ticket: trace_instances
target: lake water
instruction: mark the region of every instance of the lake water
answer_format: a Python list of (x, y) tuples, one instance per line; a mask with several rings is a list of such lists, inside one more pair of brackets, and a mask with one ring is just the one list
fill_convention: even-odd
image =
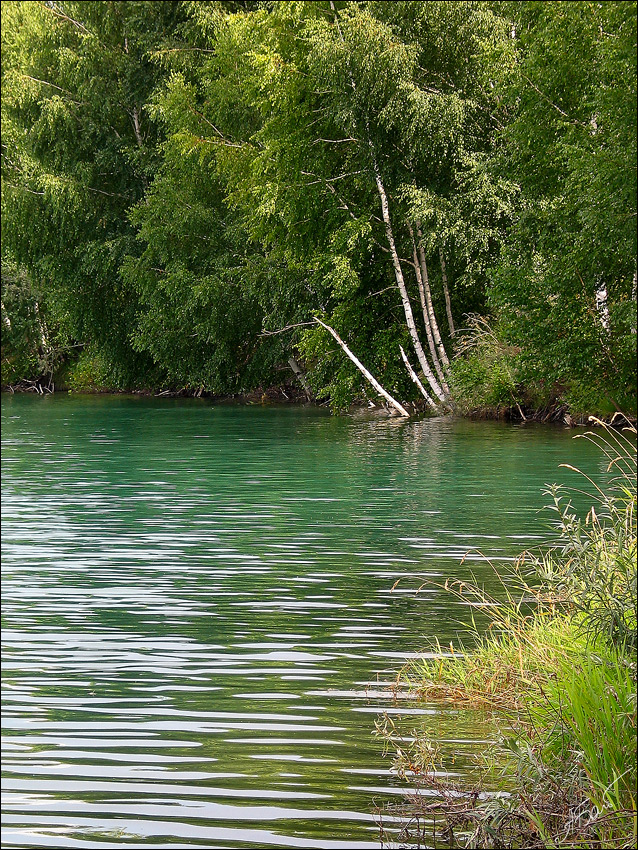
[(148, 848), (373, 848), (381, 846), (374, 808), (399, 799), (403, 788), (373, 731), (376, 717), (386, 711), (407, 729), (418, 723), (455, 756), (454, 772), (471, 775), (471, 755), (484, 749), (490, 723), (481, 714), (394, 697), (391, 686), (401, 666), (437, 639), (448, 645), (469, 613), (435, 583), (474, 573), (489, 586), (497, 586), (493, 568), (505, 569), (517, 553), (548, 538), (544, 485), (557, 480), (580, 487), (579, 478), (558, 465), (566, 461), (597, 474), (603, 465), (595, 447), (565, 429), (434, 419), (414, 422), (368, 416), (332, 417), (317, 408), (216, 405), (204, 400), (18, 395), (2, 397), (3, 727), (3, 847), (102, 848), (141, 846)]

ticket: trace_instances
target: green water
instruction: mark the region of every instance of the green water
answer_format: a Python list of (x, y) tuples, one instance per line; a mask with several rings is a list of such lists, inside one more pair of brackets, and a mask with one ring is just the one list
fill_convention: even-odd
[(374, 806), (400, 799), (403, 788), (372, 732), (376, 715), (386, 710), (408, 728), (418, 722), (456, 756), (453, 769), (462, 777), (471, 774), (471, 755), (484, 749), (489, 723), (477, 714), (394, 698), (390, 686), (402, 664), (437, 638), (448, 644), (469, 613), (444, 592), (422, 581), (475, 575), (494, 586), (492, 564), (504, 568), (516, 553), (547, 538), (543, 486), (550, 481), (580, 482), (559, 464), (565, 461), (597, 474), (603, 464), (593, 446), (562, 429), (432, 419), (416, 423), (362, 416), (334, 418), (317, 409), (231, 406), (196, 400), (15, 395), (2, 398), (3, 675), (3, 847), (93, 848), (270, 847), (379, 848)]

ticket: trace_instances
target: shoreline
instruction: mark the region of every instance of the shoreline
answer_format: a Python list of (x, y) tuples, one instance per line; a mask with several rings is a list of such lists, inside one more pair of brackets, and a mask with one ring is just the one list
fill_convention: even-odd
[[(218, 394), (202, 390), (137, 388), (133, 389), (94, 388), (79, 390), (74, 390), (65, 385), (46, 384), (40, 381), (22, 381), (14, 385), (4, 385), (0, 387), (1, 394), (71, 395), (130, 396), (154, 398), (191, 398), (206, 399), (218, 404), (261, 405), (298, 405), (321, 408), (330, 408), (330, 399), (320, 400), (310, 398), (302, 388), (292, 384), (274, 385), (236, 394)], [(611, 414), (573, 413), (565, 402), (558, 400), (553, 403), (536, 409), (526, 408), (515, 402), (508, 406), (482, 407), (456, 411), (455, 415), (463, 419), (478, 421), (498, 421), (516, 424), (543, 424), (562, 425), (570, 428), (588, 426), (597, 422), (614, 427), (636, 424), (636, 417), (618, 410)], [(366, 412), (396, 418), (395, 412), (384, 405), (361, 400), (340, 413), (357, 415)], [(429, 416), (424, 406), (417, 402), (403, 402), (411, 414), (411, 418)]]

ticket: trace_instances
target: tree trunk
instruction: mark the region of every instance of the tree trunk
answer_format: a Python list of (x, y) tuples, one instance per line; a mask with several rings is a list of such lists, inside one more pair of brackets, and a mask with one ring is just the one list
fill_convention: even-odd
[(132, 108), (131, 118), (132, 122), (135, 136), (137, 143), (139, 147), (143, 147), (143, 137), (142, 137), (138, 110), (136, 105)]
[(1, 300), (0, 302), (1, 308), (2, 322), (6, 327), (8, 331), (11, 331), (12, 325), (4, 304)]
[(596, 291), (595, 298), (596, 308), (601, 325), (608, 335), (610, 331), (610, 318), (608, 304), (607, 302), (608, 298), (607, 288), (605, 282), (600, 282)]
[(36, 318), (40, 334), (40, 339), (42, 348), (45, 355), (48, 353), (48, 344), (45, 326), (40, 314), (38, 302), (34, 300), (34, 311)]
[(400, 352), (407, 370), (412, 380), (416, 385), (428, 404), (433, 410), (438, 411), (438, 407), (427, 392), (424, 387), (418, 376), (412, 367), (401, 345), (400, 347)]
[(442, 246), (439, 246), (439, 251), (442, 274), (443, 289), (444, 293), (447, 317), (451, 337), (455, 337), (455, 328), (452, 315), (451, 306), (451, 302), (449, 293), (447, 271)]
[(437, 353), (432, 331), (432, 328), (426, 302), (425, 289), (419, 261), (417, 255), (417, 248), (412, 227), (408, 223), (407, 225), (411, 238), (413, 250), (413, 260), (420, 298), (424, 323), (429, 349), (436, 372), (442, 388), (446, 395), (450, 393)]
[(421, 223), (417, 222), (417, 233), (419, 241), (418, 246), (418, 251), (425, 293), (428, 316), (429, 316), (435, 343), (439, 357), (445, 369), (449, 368), (449, 361), (442, 342), (436, 318), (433, 307), (425, 254), (422, 243), (422, 234), (420, 224)]
[(381, 396), (385, 398), (402, 416), (409, 418), (410, 415), (405, 408), (386, 391), (351, 351), (334, 329), (316, 317), (312, 317), (316, 322), (329, 331), (346, 354), (364, 376), (368, 380)]
[(300, 382), (301, 383), (309, 401), (313, 400), (312, 399), (312, 395), (310, 387), (307, 382), (304, 374), (296, 361), (293, 357), (290, 357), (288, 362), (293, 372)]
[(422, 347), (416, 327), (394, 238), (389, 211), (388, 201), (382, 179), (375, 160), (374, 162), (375, 180), (381, 203), (383, 220), (397, 284), (401, 296), (406, 322), (420, 365), (429, 384), (436, 397), (444, 404), (446, 400), (446, 395), (437, 380), (430, 367)]
[[(421, 344), (416, 327), (395, 243), (390, 216), (387, 196), (375, 155), (374, 145), (371, 137), (368, 120), (366, 119), (367, 144), (370, 150), (376, 184), (381, 203), (383, 220), (393, 265), (396, 280), (401, 296), (406, 321), (419, 363), (428, 382), (436, 397), (445, 405), (446, 399), (446, 394), (440, 386), (429, 365)], [(339, 22), (334, 0), (330, 0), (330, 5), (341, 41), (344, 41)], [(357, 90), (353, 76), (350, 72), (350, 80), (353, 90)]]

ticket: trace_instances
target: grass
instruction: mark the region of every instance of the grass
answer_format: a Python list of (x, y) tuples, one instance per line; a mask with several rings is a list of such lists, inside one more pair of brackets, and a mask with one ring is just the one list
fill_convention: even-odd
[(495, 763), (504, 766), (509, 795), (485, 795), (481, 780), (473, 789), (458, 787), (441, 777), (438, 749), (418, 730), (406, 742), (387, 718), (378, 730), (394, 753), (397, 771), (439, 792), (435, 801), (431, 795), (417, 796), (411, 802), (404, 838), (410, 842), (439, 841), (424, 834), (437, 820), (444, 823), (444, 846), (481, 847), (529, 847), (636, 848), (636, 468), (635, 429), (621, 435), (606, 427), (602, 432), (586, 434), (609, 460), (605, 484), (588, 479), (593, 505), (584, 517), (574, 512), (569, 495), (554, 486), (550, 490), (557, 534), (556, 543), (541, 556), (525, 553), (516, 568), (516, 592), (510, 577), (503, 580), (503, 599), (488, 598), (478, 585), (451, 581), (445, 587), (460, 599), (489, 612), (490, 624), (486, 632), (473, 631), (474, 646), (413, 663), (402, 675), (421, 698), (487, 707), (499, 711), (501, 733), (494, 750)]

